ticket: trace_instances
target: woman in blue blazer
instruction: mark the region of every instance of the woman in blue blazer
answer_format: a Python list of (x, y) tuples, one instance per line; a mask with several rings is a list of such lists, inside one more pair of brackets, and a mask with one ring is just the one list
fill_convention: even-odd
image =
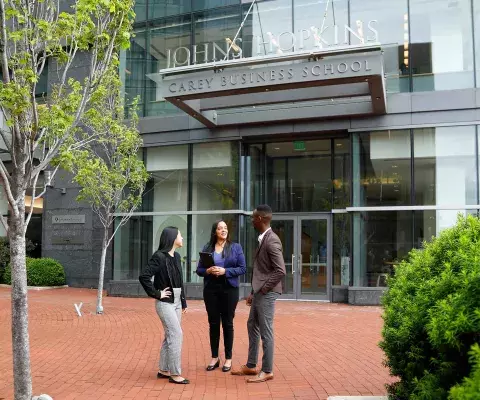
[(196, 273), (204, 279), (204, 298), (210, 329), (210, 341), (212, 356), (211, 363), (206, 367), (207, 371), (211, 371), (219, 367), (220, 363), (218, 355), (220, 335), (220, 323), (222, 323), (225, 349), (225, 361), (222, 371), (227, 372), (231, 370), (234, 333), (233, 321), (239, 297), (239, 276), (244, 275), (246, 271), (245, 258), (240, 244), (231, 242), (229, 238), (227, 224), (221, 220), (214, 223), (212, 227), (210, 241), (204, 247), (202, 251), (212, 253), (215, 265), (207, 269), (203, 266), (201, 261), (198, 262)]

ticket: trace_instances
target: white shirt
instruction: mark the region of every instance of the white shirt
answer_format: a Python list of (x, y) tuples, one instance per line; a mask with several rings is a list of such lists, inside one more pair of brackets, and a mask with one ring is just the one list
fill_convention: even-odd
[(261, 243), (266, 233), (270, 230), (271, 230), (271, 227), (269, 228), (264, 232), (260, 235), (259, 235), (258, 239), (259, 243)]

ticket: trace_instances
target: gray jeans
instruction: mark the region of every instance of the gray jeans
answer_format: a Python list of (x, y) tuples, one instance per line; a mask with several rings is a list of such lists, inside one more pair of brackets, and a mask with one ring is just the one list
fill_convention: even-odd
[(253, 367), (257, 365), (260, 337), (262, 340), (263, 355), (262, 362), (262, 371), (266, 373), (271, 373), (273, 369), (274, 339), (273, 325), (275, 306), (275, 302), (280, 295), (274, 292), (270, 292), (266, 294), (258, 293), (254, 295), (247, 324), (249, 339), (248, 365)]
[(183, 336), (181, 325), (182, 306), (180, 297), (181, 293), (181, 288), (174, 288), (173, 291), (174, 299), (174, 303), (168, 303), (156, 300), (156, 310), (164, 329), (164, 340), (162, 344), (160, 355), (159, 368), (162, 371), (169, 371), (171, 375), (181, 375), (181, 356)]

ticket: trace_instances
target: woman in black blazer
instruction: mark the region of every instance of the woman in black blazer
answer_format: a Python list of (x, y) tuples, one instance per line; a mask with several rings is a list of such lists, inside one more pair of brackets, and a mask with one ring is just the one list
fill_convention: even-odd
[(160, 356), (158, 378), (168, 378), (171, 383), (180, 384), (189, 384), (188, 380), (181, 376), (181, 355), (183, 335), (181, 324), (181, 315), (187, 311), (187, 307), (184, 290), (180, 256), (175, 250), (183, 246), (183, 239), (177, 227), (166, 227), (161, 234), (159, 248), (153, 255), (139, 278), (141, 284), (149, 296), (156, 299), (156, 310), (164, 328), (165, 336), (162, 346)]
[(228, 235), (228, 228), (226, 223), (221, 220), (214, 223), (212, 227), (210, 241), (204, 247), (202, 251), (212, 253), (215, 266), (206, 269), (200, 260), (198, 264), (196, 272), (199, 276), (204, 277), (204, 300), (207, 312), (210, 329), (210, 341), (212, 356), (211, 363), (206, 367), (207, 371), (211, 371), (219, 367), (220, 363), (218, 354), (220, 335), (220, 322), (223, 328), (225, 351), (225, 361), (222, 371), (227, 372), (231, 370), (234, 333), (233, 321), (239, 297), (239, 276), (244, 275), (246, 271), (245, 259), (241, 245), (230, 241)]

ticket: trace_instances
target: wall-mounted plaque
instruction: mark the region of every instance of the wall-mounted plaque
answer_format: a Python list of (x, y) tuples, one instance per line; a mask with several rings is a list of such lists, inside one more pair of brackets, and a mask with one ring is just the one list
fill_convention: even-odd
[(52, 216), (52, 223), (55, 224), (84, 224), (85, 222), (85, 215), (54, 215), (56, 216)]

